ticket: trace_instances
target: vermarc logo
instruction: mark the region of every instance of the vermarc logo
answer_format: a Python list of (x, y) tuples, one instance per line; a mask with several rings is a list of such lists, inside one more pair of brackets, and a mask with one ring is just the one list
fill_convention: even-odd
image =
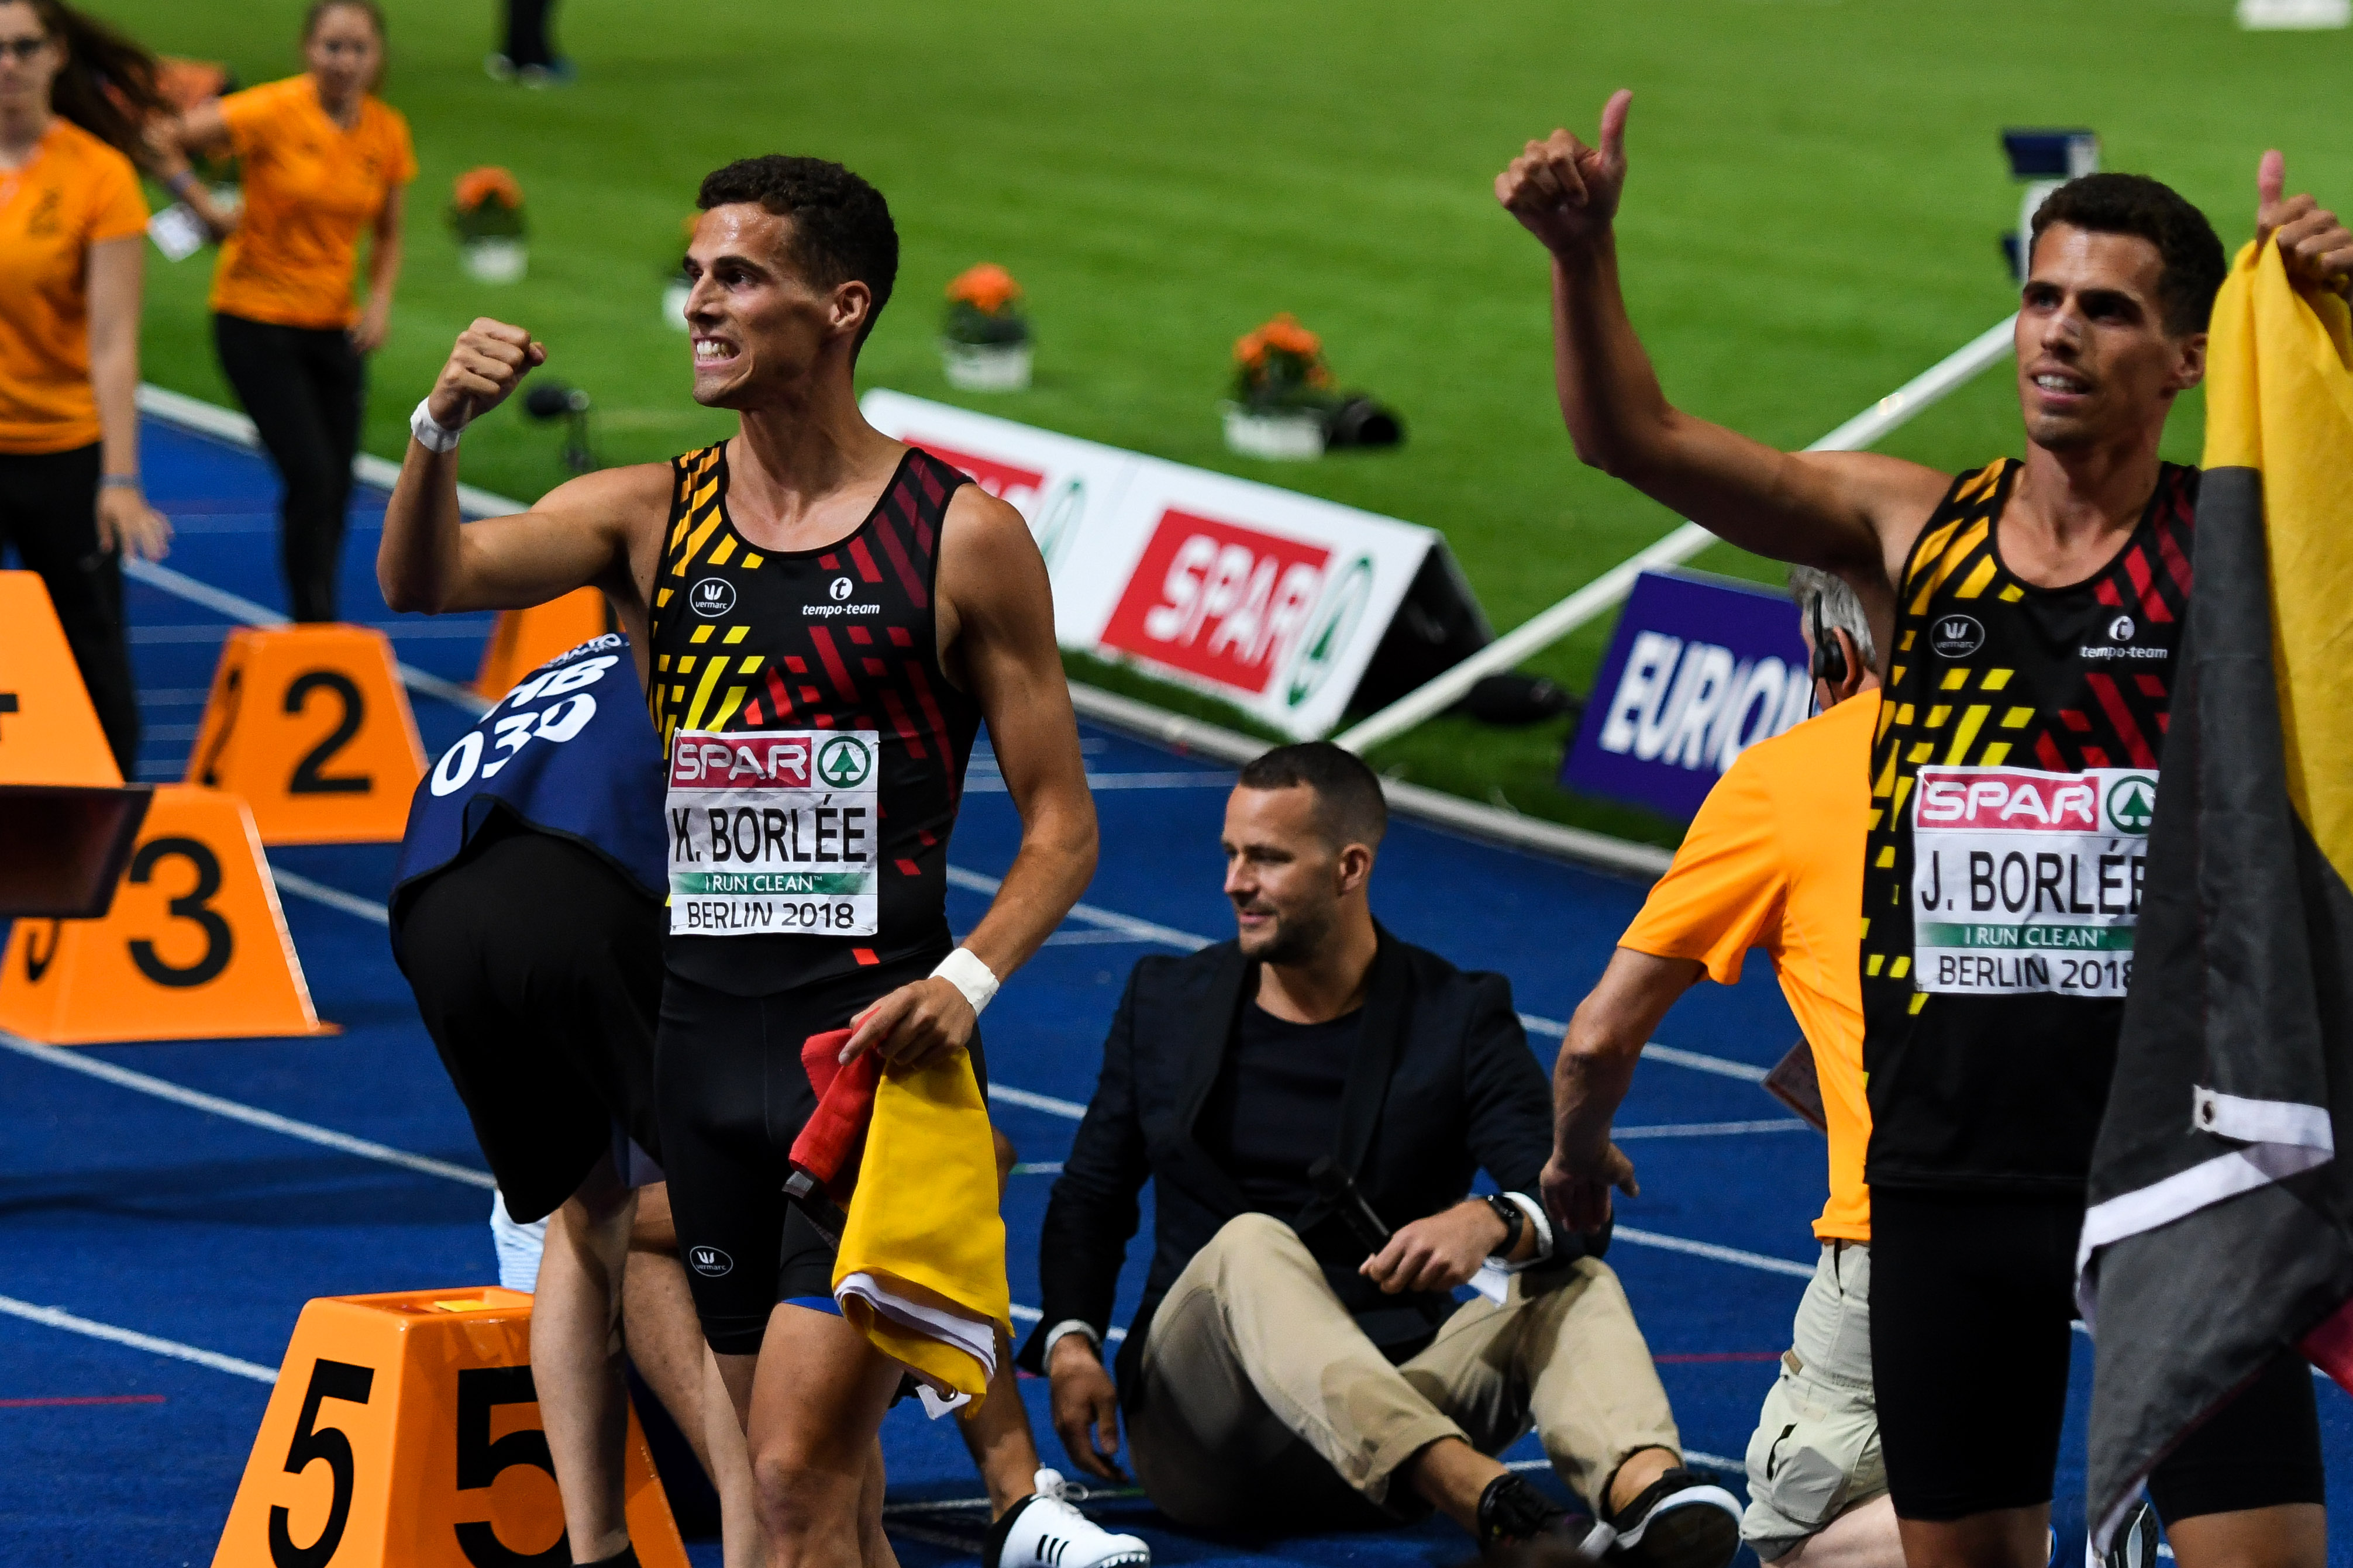
[(1947, 658), (1962, 658), (1974, 653), (1983, 645), (1985, 635), (1983, 625), (1968, 615), (1954, 614), (1937, 617), (1931, 626), (1931, 646), (1936, 654)]
[(690, 592), (690, 604), (695, 614), (706, 617), (723, 616), (733, 610), (736, 602), (736, 594), (732, 583), (718, 577), (707, 577), (695, 583)]
[(713, 1278), (724, 1276), (732, 1270), (733, 1259), (726, 1252), (714, 1247), (694, 1246), (686, 1249), (689, 1265), (700, 1275)]

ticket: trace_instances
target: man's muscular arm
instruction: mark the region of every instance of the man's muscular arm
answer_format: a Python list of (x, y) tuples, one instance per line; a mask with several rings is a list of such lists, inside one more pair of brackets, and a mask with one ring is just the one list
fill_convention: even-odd
[[(1018, 511), (969, 484), (957, 489), (944, 517), (937, 582), (944, 668), (981, 706), (999, 768), (1023, 825), (1021, 846), (987, 912), (961, 943), (1001, 981), (1028, 960), (1063, 920), (1093, 875), (1098, 848), (1094, 808), (1087, 788), (1070, 696), (1054, 635), (1051, 597), (1045, 564)], [(843, 1058), (875, 1045), (895, 1064), (913, 1067), (969, 1041), (976, 1023), (970, 1005), (949, 981), (933, 977), (893, 992), (863, 1016)]]
[(1631, 93), (1620, 90), (1604, 109), (1598, 149), (1560, 129), (1545, 142), (1531, 142), (1494, 183), (1497, 198), (1551, 253), (1556, 388), (1566, 423), (1581, 460), (1624, 480), (1734, 543), (1767, 556), (1838, 572), (1884, 603), (1883, 587), (1899, 573), (1913, 538), (1947, 485), (1945, 475), (1898, 459), (1862, 453), (1788, 454), (1677, 409), (1667, 400), (1628, 315), (1620, 287), (1613, 224), (1627, 174), (1624, 132)]
[(1642, 1048), (1674, 1001), (1702, 976), (1704, 967), (1694, 960), (1658, 957), (1621, 947), (1614, 952), (1601, 979), (1574, 1013), (1554, 1070), (1556, 1145), (1541, 1178), (1544, 1200), (1556, 1224), (1571, 1231), (1595, 1231), (1609, 1221), (1612, 1189), (1639, 1196), (1632, 1163), (1609, 1139), (1611, 1122), (1629, 1089)]
[[(457, 494), (458, 451), (434, 452), (412, 438), (386, 512), (378, 559), (379, 584), (387, 605), (397, 612), (441, 612), (530, 607), (586, 584), (603, 588), (622, 605), (637, 605), (643, 597), (630, 552), (632, 521), (666, 515), (670, 480), (666, 465), (639, 465), (586, 475), (558, 487), (522, 515), (463, 524)], [(482, 318), (460, 335), (427, 400), (428, 414), (444, 427), (458, 428), (501, 403), (546, 353), (523, 330)]]

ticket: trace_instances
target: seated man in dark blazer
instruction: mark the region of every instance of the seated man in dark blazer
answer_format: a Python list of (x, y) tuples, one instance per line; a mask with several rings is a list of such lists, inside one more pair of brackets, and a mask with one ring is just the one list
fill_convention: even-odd
[[(1446, 1512), (1489, 1549), (1531, 1542), (1562, 1562), (1607, 1557), (1636, 1568), (1723, 1568), (1738, 1547), (1737, 1504), (1681, 1460), (1671, 1409), (1618, 1279), (1598, 1257), (1607, 1236), (1554, 1236), (1535, 1192), (1551, 1147), (1550, 1097), (1500, 975), (1466, 973), (1385, 932), (1370, 916), (1366, 888), (1387, 816), (1378, 781), (1357, 757), (1317, 742), (1273, 750), (1244, 768), (1228, 805), (1223, 843), (1240, 936), (1191, 956), (1139, 961), (1113, 1025), (1099, 1082), (1049, 1205), (1040, 1247), (1044, 1316), (1021, 1361), (1051, 1376), (1054, 1424), (1077, 1467), (1113, 1477), (1124, 1409), (1135, 1473), (1156, 1506), (1192, 1528), (1296, 1531)], [(1145, 1180), (1155, 1182), (1155, 1253), (1142, 1306), (1117, 1356), (1117, 1390), (1099, 1356)], [(1568, 1513), (1492, 1457), (1534, 1426), (1561, 1478), (1600, 1518)], [(1309, 1169), (1328, 1155), (1351, 1177), (1388, 1240), (1369, 1247), (1329, 1189), (1320, 1197)], [(1482, 1166), (1504, 1191), (1494, 1199), (1466, 1196)], [(1489, 1297), (1458, 1308), (1452, 1291), (1476, 1277)]]

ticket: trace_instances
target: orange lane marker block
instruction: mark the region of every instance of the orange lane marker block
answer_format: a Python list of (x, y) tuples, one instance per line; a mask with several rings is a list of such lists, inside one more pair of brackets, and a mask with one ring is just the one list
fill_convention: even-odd
[(236, 795), (180, 785), (158, 787), (106, 917), (94, 920), (18, 920), (0, 961), (0, 1026), (44, 1043), (69, 1045), (167, 1039), (317, 1035), (337, 1032), (317, 1018), (251, 816)]
[(267, 844), (398, 841), (403, 837), (412, 794), (427, 762), (387, 637), (377, 629), (344, 625), (308, 625), (281, 627), (232, 629), (225, 642), (185, 782), (243, 795)]
[(548, 660), (613, 628), (605, 596), (596, 588), (583, 588), (531, 609), (502, 611), (488, 643), (472, 689), (479, 696), (494, 702), (501, 699), (526, 675)]
[[(492, 1287), (311, 1300), (302, 1310), (213, 1563), (215, 1568), (491, 1568), (569, 1562), (559, 1498), (529, 1365), (530, 1296)], [(688, 1568), (684, 1548), (632, 1409), (625, 1472), (628, 1525), (636, 1553), (647, 1568)]]
[(46, 588), (38, 574), (26, 571), (0, 571), (0, 783), (119, 786), (123, 784)]

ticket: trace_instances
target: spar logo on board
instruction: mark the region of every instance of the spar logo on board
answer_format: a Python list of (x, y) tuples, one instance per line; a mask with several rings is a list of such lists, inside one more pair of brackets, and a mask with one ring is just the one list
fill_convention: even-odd
[[(1314, 544), (1172, 509), (1164, 512), (1100, 637), (1103, 644), (1253, 696), (1264, 693), (1308, 632), (1324, 587), (1330, 552)], [(1319, 663), (1327, 666), (1338, 658), (1355, 623), (1322, 627), (1328, 647)]]
[(1058, 562), (1085, 507), (1086, 491), (1083, 479), (1073, 474), (1047, 493), (1047, 474), (1032, 468), (947, 447), (930, 439), (910, 436), (911, 443), (970, 475), (985, 492), (1015, 507), (1026, 519), (1050, 569)]
[[(2064, 774), (1992, 769), (1944, 770), (1924, 767), (1919, 775), (1915, 826), (1935, 828), (2054, 832), (2078, 834), (2100, 829), (2100, 773)], [(2154, 780), (2141, 780), (2153, 796)]]

